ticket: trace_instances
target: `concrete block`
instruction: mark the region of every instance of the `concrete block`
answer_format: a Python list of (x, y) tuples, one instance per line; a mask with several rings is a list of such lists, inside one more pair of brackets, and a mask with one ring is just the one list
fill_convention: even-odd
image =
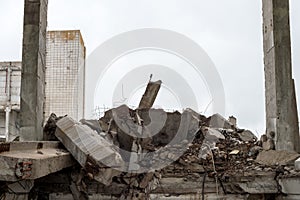
[[(114, 145), (87, 126), (79, 123), (75, 121), (69, 117), (64, 117), (57, 122), (57, 129), (55, 135), (64, 145), (70, 152), (79, 163), (94, 179), (106, 185), (111, 184), (113, 177), (120, 174), (125, 164), (122, 159), (121, 156)], [(115, 169), (111, 168), (113, 165)], [(116, 168), (121, 171), (115, 170)]]

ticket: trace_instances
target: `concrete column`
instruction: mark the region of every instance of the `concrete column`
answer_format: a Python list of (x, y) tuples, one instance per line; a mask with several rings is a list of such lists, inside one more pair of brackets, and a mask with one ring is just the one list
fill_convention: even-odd
[(44, 99), (45, 77), (46, 36), (47, 18), (47, 14), (48, 0), (25, 0), (24, 19), (23, 40), (22, 63), (21, 99), (20, 124), (20, 141), (42, 140), (43, 115), (44, 109)]
[(299, 139), (299, 133), (297, 109), (294, 82), (292, 78), (291, 55), (290, 29), (289, 14), (289, 0), (262, 0), (263, 4), (263, 28), (264, 50), (265, 89), (266, 113), (266, 130), (269, 137), (275, 133), (275, 139), (276, 149), (281, 150), (287, 150), (299, 152), (300, 148)]

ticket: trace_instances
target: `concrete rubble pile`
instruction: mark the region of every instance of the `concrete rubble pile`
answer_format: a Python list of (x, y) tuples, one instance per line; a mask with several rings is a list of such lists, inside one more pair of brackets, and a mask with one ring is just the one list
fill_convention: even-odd
[[(243, 185), (243, 181), (232, 182), (233, 179), (244, 177), (244, 182), (251, 185), (246, 177), (261, 176), (267, 174), (269, 179), (273, 180), (282, 176), (300, 176), (300, 171), (294, 169), (290, 166), (300, 155), (296, 153), (281, 152), (263, 148), (263, 141), (257, 139), (255, 135), (248, 130), (239, 129), (217, 114), (207, 118), (189, 109), (185, 110), (182, 114), (178, 112), (168, 113), (158, 109), (150, 109), (132, 110), (124, 105), (107, 111), (98, 122), (85, 120), (80, 123), (75, 121), (68, 117), (58, 120), (55, 135), (71, 153), (80, 164), (83, 169), (80, 182), (77, 186), (82, 193), (89, 194), (88, 186), (82, 187), (81, 184), (85, 185), (93, 179), (104, 185), (99, 193), (115, 195), (121, 199), (149, 199), (151, 194), (166, 193), (176, 195), (196, 193), (200, 191), (211, 193), (217, 190), (219, 194), (243, 194), (249, 192), (247, 187)], [(159, 122), (166, 114), (166, 120), (162, 129), (151, 138), (139, 138), (131, 136), (131, 133), (142, 131), (146, 132), (152, 129), (147, 126), (152, 118), (159, 121), (151, 121), (155, 124)], [(281, 193), (280, 189), (275, 182), (271, 184), (274, 193)], [(187, 130), (186, 134), (177, 139), (177, 143), (172, 142), (179, 132), (183, 132)], [(203, 188), (192, 186), (197, 181), (204, 184)], [(126, 125), (127, 130), (119, 126), (120, 122)], [(265, 190), (261, 181), (262, 188), (257, 191)], [(161, 184), (165, 186), (163, 190), (160, 186)], [(205, 184), (211, 185), (209, 189)], [(236, 182), (241, 185), (235, 186)], [(114, 117), (116, 113), (120, 115)], [(179, 126), (184, 123), (184, 127)], [(88, 182), (83, 183), (83, 179)]]
[(286, 194), (291, 194), (298, 198), (297, 190), (290, 186), (290, 180), (297, 181), (300, 176), (299, 160), (295, 162), (300, 156), (297, 152), (275, 151), (273, 138), (263, 135), (259, 141), (251, 131), (238, 128), (234, 116), (227, 120), (218, 114), (206, 117), (190, 109), (186, 109), (182, 112), (165, 112), (164, 110), (151, 108), (154, 102), (162, 81), (149, 82), (139, 106), (136, 110), (131, 109), (125, 105), (106, 111), (103, 117), (98, 120), (82, 120), (78, 123), (68, 116), (58, 117), (54, 114), (51, 115), (44, 129), (44, 138), (50, 141), (58, 139), (77, 162), (70, 167), (36, 180), (32, 190), (41, 196), (46, 194), (48, 199), (202, 199), (279, 199)]

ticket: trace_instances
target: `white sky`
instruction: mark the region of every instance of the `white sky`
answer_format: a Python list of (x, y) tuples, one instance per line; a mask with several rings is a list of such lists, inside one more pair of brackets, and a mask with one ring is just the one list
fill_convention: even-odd
[[(48, 30), (57, 30), (80, 29), (83, 35), (88, 55), (103, 42), (115, 35), (123, 32), (141, 28), (162, 28), (178, 32), (187, 36), (199, 44), (208, 54), (216, 65), (224, 85), (226, 97), (226, 117), (233, 115), (237, 117), (239, 126), (248, 128), (261, 134), (264, 130), (265, 124), (263, 57), (262, 38), (262, 15), (261, 0), (228, 0), (224, 1), (216, 0), (139, 0), (49, 0), (48, 21)], [(1, 28), (0, 35), (0, 61), (6, 61), (21, 60), (23, 11), (24, 0), (0, 0), (0, 24)], [(300, 55), (300, 0), (291, 0), (292, 49), (293, 57), (293, 70), (297, 91), (298, 105), (300, 105)]]

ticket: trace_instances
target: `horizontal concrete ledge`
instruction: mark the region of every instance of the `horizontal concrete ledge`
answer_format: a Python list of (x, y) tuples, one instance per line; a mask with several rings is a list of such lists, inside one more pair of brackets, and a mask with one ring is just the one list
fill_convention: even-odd
[(4, 143), (0, 143), (0, 181), (15, 181), (27, 179), (36, 179), (58, 171), (71, 166), (75, 164), (75, 161), (69, 152), (64, 149), (61, 143), (57, 142), (43, 141), (36, 142), (20, 142)]

